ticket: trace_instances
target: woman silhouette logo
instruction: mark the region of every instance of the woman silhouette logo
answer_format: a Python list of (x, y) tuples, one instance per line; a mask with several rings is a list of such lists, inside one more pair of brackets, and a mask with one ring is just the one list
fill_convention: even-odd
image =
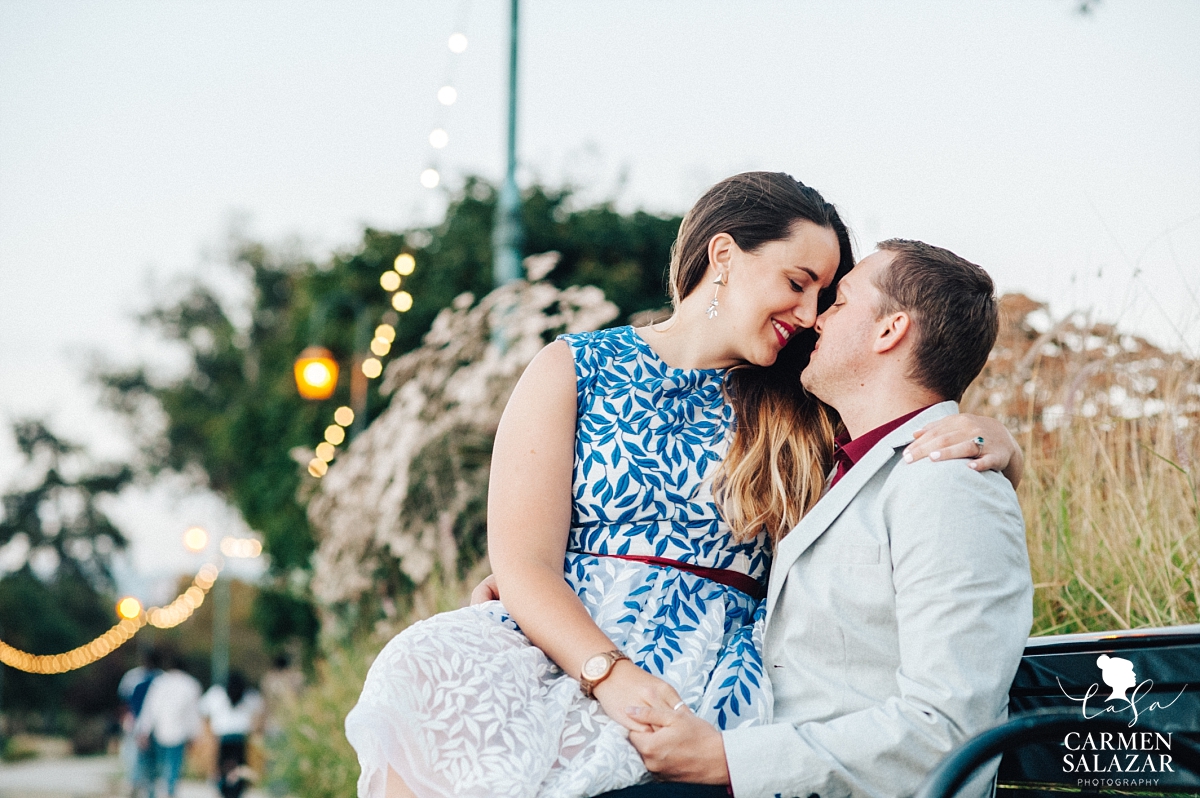
[(1126, 690), (1136, 687), (1137, 683), (1132, 661), (1126, 659), (1102, 654), (1097, 658), (1097, 665), (1102, 669), (1102, 678), (1105, 684), (1112, 688), (1112, 694), (1106, 699), (1107, 701), (1118, 700), (1131, 701), (1126, 695)]

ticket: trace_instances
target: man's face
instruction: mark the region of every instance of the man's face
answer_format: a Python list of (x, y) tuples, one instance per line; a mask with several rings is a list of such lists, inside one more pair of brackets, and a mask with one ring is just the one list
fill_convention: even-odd
[(835, 407), (838, 398), (861, 388), (869, 377), (873, 345), (879, 320), (878, 313), (882, 298), (874, 283), (874, 278), (888, 268), (894, 257), (892, 252), (878, 251), (859, 262), (839, 283), (834, 304), (818, 317), (814, 328), (820, 335), (808, 365), (801, 374), (802, 385), (817, 397)]

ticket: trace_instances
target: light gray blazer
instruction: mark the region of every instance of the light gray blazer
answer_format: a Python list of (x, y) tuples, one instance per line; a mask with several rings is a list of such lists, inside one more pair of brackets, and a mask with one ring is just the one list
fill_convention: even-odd
[[(921, 426), (959, 411), (955, 402), (943, 402), (924, 411), (879, 441), (779, 544), (769, 582), (763, 661), (774, 691), (774, 724), (723, 732), (735, 798), (910, 796), (933, 766), (957, 744), (1005, 718), (1008, 693), (1030, 630), (1032, 589), (1022, 516), (1013, 488), (1000, 473), (976, 473), (963, 461), (903, 463), (901, 452)], [(986, 788), (986, 780), (971, 782), (977, 794)]]

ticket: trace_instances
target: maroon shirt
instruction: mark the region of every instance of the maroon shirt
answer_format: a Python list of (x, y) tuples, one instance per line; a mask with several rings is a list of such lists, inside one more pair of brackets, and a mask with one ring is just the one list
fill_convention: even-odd
[(873, 429), (853, 440), (844, 429), (835, 439), (834, 460), (837, 468), (829, 485), (830, 489), (885, 436), (932, 405), (913, 411)]

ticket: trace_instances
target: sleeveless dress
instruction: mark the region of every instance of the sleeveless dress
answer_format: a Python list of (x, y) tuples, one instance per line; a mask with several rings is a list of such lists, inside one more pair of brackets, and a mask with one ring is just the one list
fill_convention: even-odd
[[(652, 557), (748, 575), (762, 585), (770, 568), (766, 538), (737, 544), (716, 512), (710, 478), (725, 451), (733, 416), (721, 390), (725, 370), (685, 370), (668, 367), (630, 326), (561, 337), (571, 346), (577, 375), (578, 403), (572, 519), (563, 574), (602, 631), (640, 667), (670, 683), (694, 712), (722, 729), (769, 723), (772, 700), (761, 662), (761, 603), (744, 592), (687, 571), (607, 555)], [(371, 667), (359, 701), (346, 720), (346, 732), (363, 768), (358, 787), (359, 798), (383, 798), (389, 764), (416, 795), (584, 797), (651, 780), (625, 730), (523, 634), (498, 601), (441, 614), (411, 626), (388, 643)]]

